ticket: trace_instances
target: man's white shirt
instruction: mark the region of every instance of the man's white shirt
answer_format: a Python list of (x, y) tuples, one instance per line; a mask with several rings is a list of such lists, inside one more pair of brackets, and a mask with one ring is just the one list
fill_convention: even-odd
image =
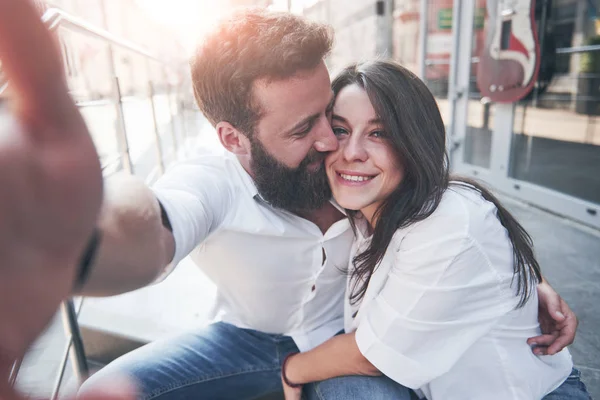
[(305, 351), (320, 344), (343, 329), (343, 299), (345, 292), (347, 266), (353, 234), (346, 218), (334, 223), (324, 235), (315, 224), (289, 212), (272, 207), (261, 198), (252, 179), (233, 155), (223, 150), (199, 155), (192, 160), (174, 166), (153, 185), (153, 191), (165, 209), (171, 223), (175, 240), (175, 253), (173, 267), (189, 254), (193, 260), (217, 286), (217, 297), (213, 312), (216, 319), (244, 328), (291, 336), (300, 350)]

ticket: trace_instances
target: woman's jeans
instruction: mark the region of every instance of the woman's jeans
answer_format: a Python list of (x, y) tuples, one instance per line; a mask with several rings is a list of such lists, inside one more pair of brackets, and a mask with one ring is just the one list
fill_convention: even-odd
[[(171, 339), (151, 343), (119, 358), (97, 373), (85, 382), (79, 392), (83, 392), (93, 387), (108, 387), (114, 376), (129, 375), (138, 383), (139, 399), (179, 400), (188, 399), (233, 399), (237, 400), (258, 399), (266, 395), (282, 392), (281, 377), (281, 363), (287, 354), (299, 351), (292, 339), (288, 336), (269, 334), (247, 329), (242, 329), (226, 323), (215, 323), (196, 333), (190, 333)], [(304, 396), (309, 400), (366, 399), (372, 400), (387, 399), (410, 400), (415, 398), (413, 392), (384, 376), (378, 377), (346, 376), (304, 386)], [(579, 378), (579, 371), (575, 371), (559, 389), (547, 396), (544, 400), (588, 400), (589, 396)]]

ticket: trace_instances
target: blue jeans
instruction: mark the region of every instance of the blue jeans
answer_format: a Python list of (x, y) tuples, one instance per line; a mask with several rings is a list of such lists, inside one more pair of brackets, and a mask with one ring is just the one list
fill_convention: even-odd
[(542, 400), (593, 400), (589, 394), (585, 385), (581, 380), (581, 375), (579, 370), (573, 368), (572, 372), (565, 382), (557, 389), (546, 396)]
[[(80, 389), (81, 393), (93, 387), (106, 387), (111, 385), (112, 377), (127, 375), (132, 377), (138, 385), (140, 399), (176, 400), (227, 399), (245, 400), (258, 399), (266, 395), (282, 392), (280, 375), (282, 361), (288, 353), (299, 351), (292, 339), (288, 336), (269, 334), (247, 329), (242, 329), (226, 323), (215, 323), (196, 333), (190, 333), (171, 339), (151, 343), (123, 356), (111, 363), (86, 381)], [(412, 391), (384, 376), (378, 377), (346, 376), (309, 384), (304, 386), (304, 397), (308, 400), (366, 399), (373, 400), (410, 400), (416, 398)], [(578, 370), (574, 371), (562, 386), (544, 398), (544, 400), (590, 400)]]
[[(198, 332), (186, 334), (173, 339), (153, 342), (119, 358), (88, 379), (80, 389), (80, 393), (94, 387), (106, 387), (111, 385), (112, 377), (127, 375), (133, 378), (138, 385), (140, 399), (176, 400), (227, 399), (243, 400), (256, 399), (274, 393), (282, 393), (281, 378), (281, 364), (286, 355), (299, 350), (291, 337), (264, 333), (252, 330), (238, 328), (227, 323), (215, 323)], [(351, 376), (306, 386), (305, 395), (310, 399), (328, 399), (335, 394), (346, 398), (375, 400), (392, 398), (400, 400), (410, 400), (409, 391), (386, 377), (369, 377)], [(344, 397), (342, 393), (352, 393), (351, 397)]]
[[(357, 380), (352, 383), (363, 383), (359, 388), (353, 387), (355, 385), (346, 385), (343, 380), (347, 378), (359, 378), (357, 377), (342, 377), (316, 383), (310, 385), (311, 393), (305, 393), (307, 400), (334, 400), (353, 399), (354, 393), (358, 391), (369, 393), (370, 387), (368, 380), (372, 378), (365, 377), (363, 382)], [(581, 380), (581, 375), (579, 371), (574, 368), (571, 374), (563, 384), (554, 391), (544, 397), (542, 400), (593, 400), (588, 393), (585, 385)], [(404, 387), (387, 378), (387, 382), (377, 382), (381, 390), (389, 390), (380, 397), (373, 397), (377, 399), (405, 399), (396, 395), (390, 393), (400, 393)], [(419, 399), (414, 393), (409, 392), (411, 397), (405, 397), (411, 399)]]

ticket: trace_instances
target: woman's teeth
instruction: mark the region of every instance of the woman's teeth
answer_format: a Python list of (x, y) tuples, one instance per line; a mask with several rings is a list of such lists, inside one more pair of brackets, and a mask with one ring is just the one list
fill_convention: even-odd
[(373, 176), (360, 176), (352, 175), (340, 174), (341, 177), (345, 180), (359, 182), (365, 181), (373, 179)]

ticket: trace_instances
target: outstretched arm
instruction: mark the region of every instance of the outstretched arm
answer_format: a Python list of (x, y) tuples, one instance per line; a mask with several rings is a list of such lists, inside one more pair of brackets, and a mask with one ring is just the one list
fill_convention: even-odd
[(97, 251), (89, 268), (90, 273), (79, 293), (91, 296), (105, 296), (123, 293), (145, 286), (154, 281), (173, 259), (175, 244), (172, 232), (163, 225), (159, 204), (154, 194), (139, 177), (123, 174), (116, 174), (105, 181), (104, 199), (97, 225), (101, 236)]

